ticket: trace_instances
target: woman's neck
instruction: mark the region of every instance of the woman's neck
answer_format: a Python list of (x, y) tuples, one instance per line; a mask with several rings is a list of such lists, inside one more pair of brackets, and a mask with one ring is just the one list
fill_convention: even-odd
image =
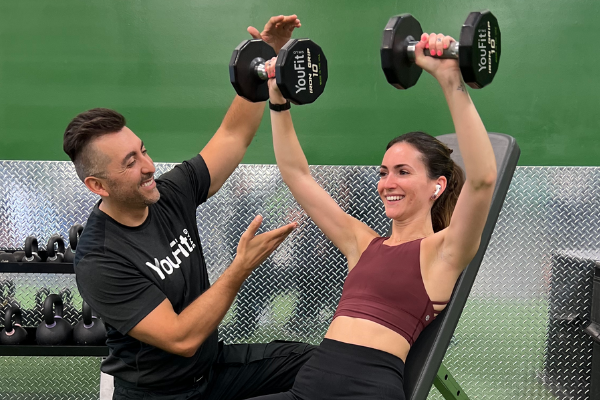
[(399, 244), (430, 236), (434, 233), (431, 218), (430, 216), (424, 218), (420, 218), (408, 221), (404, 220), (404, 221), (393, 220), (392, 227), (392, 232), (388, 241), (389, 244)]

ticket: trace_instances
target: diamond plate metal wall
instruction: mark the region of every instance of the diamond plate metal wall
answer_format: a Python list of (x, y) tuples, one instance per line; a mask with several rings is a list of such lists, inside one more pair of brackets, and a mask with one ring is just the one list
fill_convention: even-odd
[(97, 400), (99, 396), (100, 374), (100, 358), (88, 357), (0, 357), (0, 373), (1, 379), (0, 398), (10, 400)]
[[(577, 252), (592, 260), (600, 247), (600, 192), (595, 185), (600, 179), (600, 168), (519, 167), (516, 173), (483, 264), (444, 362), (471, 398), (488, 399), (548, 399), (561, 398), (584, 399), (589, 397), (591, 340), (579, 334), (575, 327), (565, 327), (555, 320), (556, 310), (590, 313), (577, 298), (584, 298), (591, 287), (585, 262), (563, 261)], [(277, 339), (300, 340), (317, 343), (321, 340), (335, 309), (346, 273), (346, 263), (341, 254), (325, 238), (296, 203), (281, 180), (277, 168), (271, 165), (241, 165), (218, 193), (197, 211), (198, 223), (212, 282), (216, 279), (233, 259), (238, 239), (254, 216), (259, 213), (264, 216), (263, 231), (297, 220), (301, 224), (277, 251), (245, 283), (232, 308), (221, 325), (220, 335), (226, 342), (263, 341)], [(53, 232), (65, 236), (71, 224), (85, 221), (96, 200), (77, 179), (69, 162), (0, 162), (0, 249), (20, 249), (27, 234), (37, 234), (42, 248)], [(388, 225), (375, 189), (378, 177), (376, 167), (314, 166), (312, 171), (317, 180), (344, 209), (381, 233), (385, 233)], [(73, 276), (38, 274), (0, 274), (0, 281), (14, 283), (14, 297), (26, 308), (35, 308), (35, 292), (44, 285), (52, 290), (71, 289), (74, 304), (80, 304)], [(157, 164), (157, 175), (171, 168), (174, 164)], [(0, 359), (1, 377), (6, 366), (8, 356)], [(430, 399), (442, 398), (433, 389)], [(98, 394), (95, 382), (88, 390)], [(35, 363), (50, 362), (40, 358)], [(573, 297), (570, 288), (579, 293)], [(561, 379), (568, 374), (574, 379)]]

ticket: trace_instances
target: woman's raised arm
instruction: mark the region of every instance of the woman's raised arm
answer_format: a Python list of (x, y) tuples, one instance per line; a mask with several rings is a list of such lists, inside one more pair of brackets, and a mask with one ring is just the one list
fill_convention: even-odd
[[(354, 266), (371, 240), (379, 235), (363, 223), (345, 213), (331, 197), (313, 178), (310, 173), (309, 166), (295, 132), (289, 110), (283, 111), (271, 111), (271, 118), (274, 149), (277, 163), (284, 181), (290, 189), (294, 197), (309, 216), (321, 230), (347, 258), (349, 263), (349, 269)], [(279, 91), (274, 79), (269, 79), (270, 101), (274, 104), (282, 104), (286, 102)], [(274, 77), (274, 59), (266, 64), (266, 70), (271, 78)]]
[(447, 101), (454, 124), (462, 157), (465, 165), (466, 180), (458, 199), (449, 226), (440, 233), (442, 239), (437, 258), (442, 261), (441, 265), (447, 266), (462, 271), (475, 255), (479, 246), (482, 232), (486, 222), (497, 177), (496, 162), (492, 146), (485, 127), (467, 91), (461, 75), (457, 59), (436, 59), (432, 57), (425, 57), (423, 51), (440, 54), (454, 40), (448, 36), (424, 33), (416, 49), (416, 63), (435, 77), (441, 86)]

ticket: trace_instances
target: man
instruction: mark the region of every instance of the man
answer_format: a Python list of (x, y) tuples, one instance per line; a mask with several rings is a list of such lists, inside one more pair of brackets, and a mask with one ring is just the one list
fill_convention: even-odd
[[(236, 96), (218, 131), (197, 156), (181, 164), (154, 181), (155, 168), (141, 140), (126, 126), (124, 117), (110, 109), (94, 109), (80, 114), (68, 125), (64, 137), (64, 149), (74, 163), (78, 175), (87, 188), (101, 197), (91, 213), (79, 242), (74, 263), (78, 287), (83, 298), (105, 320), (110, 353), (101, 370), (115, 377), (114, 399), (239, 399), (287, 390), (292, 384), (297, 371), (309, 357), (313, 347), (303, 343), (277, 342), (266, 344), (223, 345), (217, 342), (217, 327), (234, 300), (239, 288), (255, 267), (265, 260), (296, 226), (290, 224), (273, 231), (254, 236), (262, 221), (258, 215), (240, 239), (235, 259), (218, 280), (210, 287), (195, 218), (197, 206), (216, 193), (240, 162), (258, 127), (265, 104), (254, 104)], [(253, 27), (247, 29), (253, 37), (263, 39), (278, 52), (291, 36), (293, 29), (300, 26), (300, 21), (293, 15), (272, 17), (261, 34)]]

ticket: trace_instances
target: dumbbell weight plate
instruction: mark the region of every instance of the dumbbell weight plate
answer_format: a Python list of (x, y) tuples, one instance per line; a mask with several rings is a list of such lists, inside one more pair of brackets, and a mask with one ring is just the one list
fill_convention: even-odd
[(309, 39), (292, 39), (286, 43), (280, 51), (278, 55), (276, 66), (276, 82), (283, 96), (295, 104), (308, 104), (314, 102), (323, 92), (328, 78), (327, 61), (321, 47)]
[(381, 51), (380, 49), (382, 68), (388, 82), (393, 86), (399, 89), (407, 89), (415, 85), (422, 73), (422, 69), (408, 58), (407, 47), (409, 41), (419, 40), (423, 32), (420, 23), (410, 14), (402, 14), (390, 18), (384, 30)]
[(493, 80), (498, 68), (501, 50), (501, 38), (498, 22), (494, 15), (488, 11), (482, 12), (471, 12), (467, 18), (461, 30), (460, 36), (459, 57), (459, 63), (463, 79), (471, 88), (481, 88), (489, 84)]
[(259, 102), (268, 100), (269, 96), (267, 80), (259, 78), (255, 69), (256, 62), (252, 62), (258, 58), (265, 62), (276, 56), (274, 49), (262, 40), (258, 39), (246, 40), (236, 47), (232, 55), (229, 65), (230, 80), (238, 95), (252, 102)]

